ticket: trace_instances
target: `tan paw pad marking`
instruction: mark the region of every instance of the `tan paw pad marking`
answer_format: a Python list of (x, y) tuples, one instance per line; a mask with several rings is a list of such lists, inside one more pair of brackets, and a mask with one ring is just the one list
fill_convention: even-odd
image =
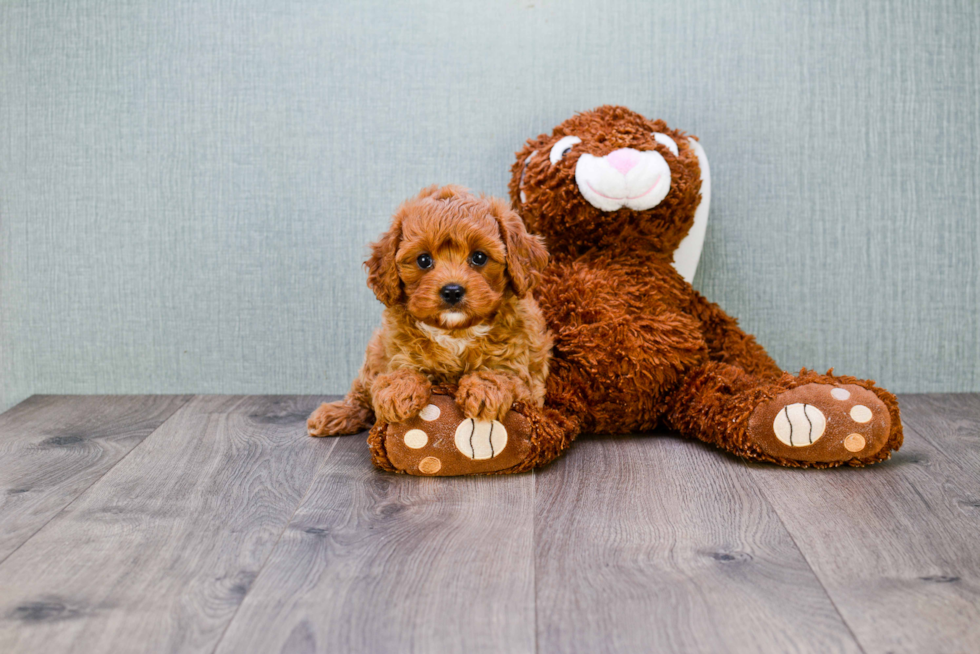
[(455, 433), (455, 443), (458, 450), (466, 457), (476, 460), (483, 460), (492, 458), (500, 454), (507, 445), (507, 431), (503, 424), (497, 420), (489, 421), (477, 421), (473, 419), (468, 419), (459, 424)]
[(434, 404), (429, 404), (420, 411), (419, 416), (423, 421), (432, 422), (439, 418), (441, 414), (439, 407)]
[(864, 449), (866, 442), (865, 438), (860, 434), (856, 433), (852, 433), (845, 438), (843, 443), (846, 450), (856, 453)]
[(855, 422), (862, 423), (867, 423), (872, 419), (873, 415), (871, 410), (867, 407), (863, 405), (854, 405), (850, 411), (850, 416)]
[(418, 465), (418, 469), (425, 474), (435, 474), (442, 468), (442, 462), (438, 458), (430, 456), (422, 459)]
[(841, 401), (849, 399), (851, 393), (845, 389), (841, 388), (833, 388), (831, 392), (832, 397), (836, 399)]
[(404, 442), (407, 447), (414, 449), (422, 449), (428, 442), (428, 435), (423, 430), (417, 429), (412, 429), (404, 434)]
[(826, 427), (826, 419), (823, 413), (814, 405), (802, 403), (795, 403), (786, 406), (777, 414), (773, 423), (773, 430), (778, 439), (788, 445), (795, 447), (809, 446), (822, 436)]

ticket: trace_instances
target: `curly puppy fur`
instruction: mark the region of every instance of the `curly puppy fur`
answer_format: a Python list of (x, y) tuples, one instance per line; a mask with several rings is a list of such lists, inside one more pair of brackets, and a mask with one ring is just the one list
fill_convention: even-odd
[[(511, 167), (510, 197), (531, 231), (545, 237), (552, 258), (535, 293), (555, 340), (546, 405), (569, 420), (574, 432), (625, 433), (668, 427), (746, 457), (791, 466), (861, 466), (885, 459), (902, 444), (902, 427), (894, 395), (868, 381), (802, 371), (797, 377), (783, 372), (763, 348), (717, 305), (708, 301), (689, 285), (672, 266), (673, 254), (692, 226), (700, 197), (701, 176), (698, 155), (687, 134), (622, 107), (606, 106), (573, 116), (550, 132), (529, 140)], [(807, 383), (856, 384), (877, 394), (891, 418), (890, 432), (858, 456), (844, 452), (838, 461), (807, 462), (767, 455), (747, 430), (752, 411), (786, 391)], [(670, 168), (670, 191), (652, 208), (601, 210), (584, 197), (576, 173), (581, 157), (605, 158), (615, 152), (657, 152)]]
[(427, 404), (434, 384), (455, 384), (455, 399), (467, 417), (486, 420), (503, 418), (514, 402), (542, 407), (552, 342), (539, 306), (528, 293), (538, 282), (548, 257), (541, 238), (529, 234), (519, 216), (502, 200), (475, 196), (459, 186), (429, 187), (397, 209), (389, 230), (373, 246), (367, 265), (369, 286), (385, 306), (381, 325), (369, 343), (363, 368), (343, 401), (322, 404), (308, 419), (308, 432), (314, 436), (353, 434), (370, 428), (376, 420), (396, 424), (414, 416)]

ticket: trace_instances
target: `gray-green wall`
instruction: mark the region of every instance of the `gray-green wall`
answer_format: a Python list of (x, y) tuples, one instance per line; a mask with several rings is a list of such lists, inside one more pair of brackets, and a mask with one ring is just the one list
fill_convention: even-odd
[(713, 165), (712, 220), (696, 285), (756, 333), (785, 368), (808, 366), (871, 377), (898, 391), (978, 391), (980, 361), (980, 2), (733, 2), (729, 0), (597, 2), (533, 0), (518, 2), (262, 2), (194, 0), (147, 2), (61, 1), (0, 2), (0, 409), (33, 393), (344, 392), (380, 312), (360, 269), (367, 243), (382, 231), (396, 203), (426, 184), (452, 182), (503, 195), (514, 150), (574, 112), (605, 103), (621, 103), (699, 135)]

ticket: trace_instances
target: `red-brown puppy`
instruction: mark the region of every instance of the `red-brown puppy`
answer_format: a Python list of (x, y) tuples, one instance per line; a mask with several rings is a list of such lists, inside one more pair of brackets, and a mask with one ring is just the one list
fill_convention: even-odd
[(521, 219), (501, 200), (475, 196), (459, 186), (427, 187), (419, 195), (403, 204), (393, 217), (391, 228), (372, 247), (372, 255), (366, 263), (369, 286), (386, 306), (381, 325), (369, 343), (363, 368), (343, 401), (322, 404), (308, 419), (309, 434), (316, 436), (351, 434), (370, 428), (376, 419), (396, 424), (414, 416), (429, 403), (431, 384), (458, 383), (456, 401), (467, 417), (483, 420), (501, 419), (515, 400), (542, 406), (552, 340), (536, 301), (529, 295), (548, 259), (541, 238), (528, 234)]

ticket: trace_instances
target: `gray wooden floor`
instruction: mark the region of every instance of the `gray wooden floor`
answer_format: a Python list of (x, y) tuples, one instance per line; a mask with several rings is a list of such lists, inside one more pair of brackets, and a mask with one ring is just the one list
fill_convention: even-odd
[(212, 396), (34, 397), (0, 416), (0, 652), (507, 652), (836, 652), (980, 652), (980, 395), (903, 396), (906, 445), (891, 461), (865, 470), (803, 471), (751, 464), (677, 437), (582, 438), (564, 458), (535, 475), (427, 480), (383, 473), (372, 468), (364, 438), (312, 439), (304, 435), (305, 418), (323, 397), (216, 397)]

